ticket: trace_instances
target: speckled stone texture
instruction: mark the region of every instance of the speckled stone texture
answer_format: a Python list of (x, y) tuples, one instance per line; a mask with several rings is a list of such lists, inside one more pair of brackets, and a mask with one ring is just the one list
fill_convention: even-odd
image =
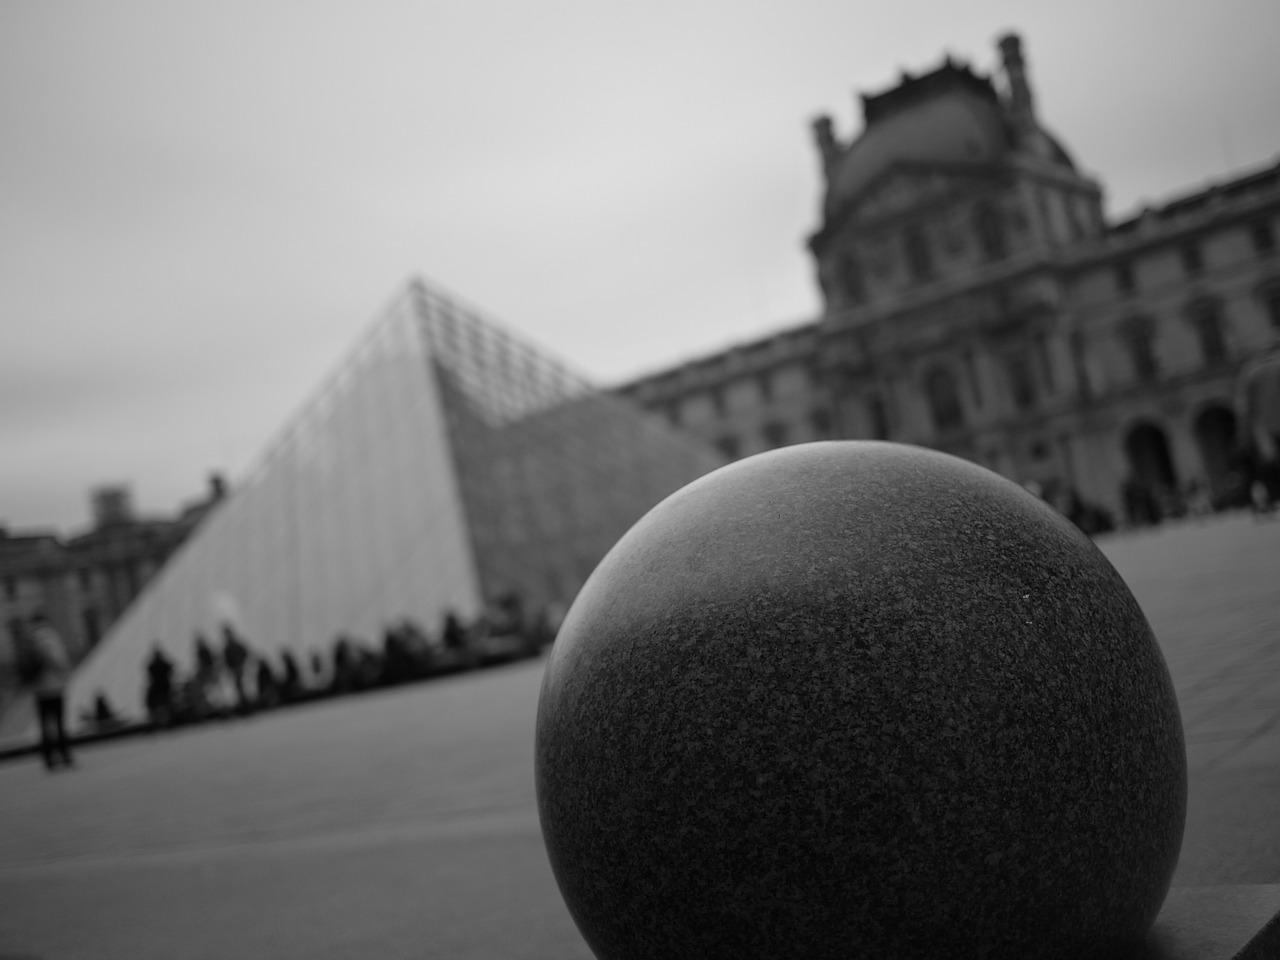
[(1097, 958), (1127, 951), (1148, 930), (1164, 899), (1181, 845), (1187, 770), (1179, 713), (1167, 668), (1144, 616), (1118, 574), (1075, 527), (1016, 485), (958, 458), (903, 445), (842, 441), (793, 447), (741, 461), (698, 480), (653, 509), (603, 560), (571, 609), (547, 664), (535, 741), (538, 803), (548, 853), (566, 903), (592, 949), (604, 960), (694, 958)]

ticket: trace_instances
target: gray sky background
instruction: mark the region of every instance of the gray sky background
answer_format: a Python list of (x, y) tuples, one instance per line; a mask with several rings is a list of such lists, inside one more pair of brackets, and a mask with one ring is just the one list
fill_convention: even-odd
[(1102, 179), (1113, 215), (1196, 188), (1280, 156), (1280, 5), (1273, 0), (1012, 3), (659, 0), (630, 5), (596, 0), (335, 3), (6, 0), (0, 14), (0, 523), (72, 530), (88, 523), (87, 489), (102, 482), (128, 482), (143, 512), (168, 512), (202, 491), (208, 470), (221, 469), (234, 481), (403, 282), (419, 273), (455, 292), (607, 385), (815, 316), (818, 300), (803, 240), (815, 226), (820, 184), (808, 121), (828, 111), (846, 139), (858, 125), (854, 93), (891, 87), (901, 71), (934, 68), (947, 51), (987, 73), (996, 66), (995, 38), (1009, 28), (1022, 32), (1040, 115), (1084, 168)]

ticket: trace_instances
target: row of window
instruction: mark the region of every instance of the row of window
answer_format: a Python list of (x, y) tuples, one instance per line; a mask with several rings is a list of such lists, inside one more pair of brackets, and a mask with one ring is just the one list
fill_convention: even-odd
[[(769, 403), (773, 401), (775, 394), (772, 371), (765, 370), (753, 375), (757, 392), (762, 402)], [(723, 417), (727, 411), (724, 385), (712, 385), (705, 394), (710, 402), (716, 416)], [(673, 425), (680, 426), (682, 422), (681, 405), (679, 399), (671, 402), (667, 408), (667, 417)]]
[[(971, 214), (972, 229), (982, 256), (987, 260), (998, 260), (1008, 256), (1009, 246), (1006, 229), (999, 213), (992, 204), (983, 201), (974, 205)], [(935, 253), (928, 235), (920, 225), (912, 224), (904, 228), (900, 237), (904, 259), (912, 281), (927, 282), (936, 276)], [(861, 261), (853, 253), (845, 253), (837, 263), (836, 280), (845, 298), (854, 303), (865, 302), (867, 295), (865, 277)]]
[[(139, 570), (132, 564), (127, 564), (115, 569), (123, 571), (127, 591), (131, 597), (138, 592), (139, 582)], [(16, 600), (21, 581), (20, 577), (11, 575), (3, 577), (0, 581), (0, 587), (6, 600), (11, 602)], [(76, 568), (75, 573), (79, 590), (83, 593), (90, 593), (93, 589), (94, 571), (90, 568)]]
[[(1156, 333), (1156, 322), (1146, 317), (1130, 320), (1122, 329), (1121, 338), (1125, 345), (1135, 377), (1138, 381), (1147, 382), (1156, 379), (1160, 372), (1154, 348)], [(1193, 305), (1188, 315), (1196, 331), (1202, 362), (1207, 365), (1227, 359), (1228, 352), (1221, 315), (1221, 309), (1217, 301), (1205, 300)]]
[[(1182, 244), (1179, 249), (1179, 259), (1183, 273), (1186, 277), (1193, 278), (1203, 274), (1205, 267), (1203, 249), (1197, 241), (1189, 241)], [(1249, 225), (1248, 229), (1252, 245), (1256, 254), (1264, 256), (1273, 253), (1276, 249), (1275, 233), (1269, 221), (1259, 220)], [(1133, 262), (1123, 259), (1114, 265), (1113, 273), (1117, 291), (1126, 294), (1135, 292), (1138, 286)]]
[[(1034, 408), (1043, 392), (1055, 390), (1054, 371), (1044, 334), (1034, 334), (1026, 350), (1006, 352), (1000, 360), (1008, 394), (1016, 409), (1024, 411)], [(940, 366), (929, 371), (921, 383), (936, 431), (944, 434), (961, 428), (966, 424), (957, 378), (949, 368)], [(1155, 348), (1158, 323), (1151, 317), (1135, 317), (1120, 326), (1118, 337), (1126, 352), (1135, 380), (1142, 383), (1158, 379), (1162, 372)], [(1185, 313), (1195, 332), (1202, 364), (1209, 365), (1226, 360), (1229, 354), (1221, 301), (1205, 297), (1187, 306)], [(865, 413), (872, 438), (889, 439), (889, 427), (884, 403), (877, 395), (868, 399)], [(981, 408), (985, 400), (974, 353), (968, 349), (960, 355), (976, 407)], [(1280, 332), (1280, 282), (1264, 288), (1260, 294), (1271, 326)], [(1085, 369), (1083, 337), (1077, 333), (1071, 344), (1082, 392), (1089, 394), (1090, 387)], [(787, 426), (774, 421), (761, 429), (765, 444), (771, 448), (788, 443)], [(831, 426), (827, 412), (817, 410), (812, 416), (812, 435), (819, 437), (830, 436)], [(741, 447), (737, 438), (726, 435), (717, 444), (730, 458), (738, 457)], [(718, 415), (725, 413), (723, 390), (714, 387), (709, 393)], [(766, 401), (773, 397), (768, 373), (757, 376), (761, 395)], [(668, 408), (672, 422), (680, 423), (678, 403)]]
[[(779, 421), (771, 421), (764, 424), (761, 429), (761, 437), (766, 449), (775, 449), (794, 442), (792, 430), (787, 424)], [(833, 427), (831, 415), (826, 409), (819, 408), (811, 411), (808, 422), (809, 434), (805, 439), (830, 439), (833, 435)], [(727, 433), (716, 440), (715, 445), (728, 459), (737, 459), (743, 452), (741, 438)]]

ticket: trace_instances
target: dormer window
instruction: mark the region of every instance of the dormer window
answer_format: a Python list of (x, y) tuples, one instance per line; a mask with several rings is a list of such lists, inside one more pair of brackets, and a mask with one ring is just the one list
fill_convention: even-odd
[(847, 254), (840, 260), (838, 277), (841, 290), (848, 302), (856, 304), (864, 302), (866, 298), (865, 282), (862, 267), (856, 257), (851, 254)]

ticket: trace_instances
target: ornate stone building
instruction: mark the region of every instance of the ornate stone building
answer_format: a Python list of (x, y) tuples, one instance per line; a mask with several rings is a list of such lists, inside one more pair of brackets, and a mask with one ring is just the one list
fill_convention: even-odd
[(1019, 37), (1001, 38), (1001, 84), (949, 59), (937, 69), (862, 99), (863, 132), (842, 143), (826, 116), (813, 124), (826, 184), (820, 225), (809, 241), (825, 305), (819, 320), (625, 385), (619, 391), (714, 442), (735, 458), (785, 444), (829, 437), (890, 439), (935, 447), (975, 460), (1013, 479), (1067, 489), (1120, 514), (1126, 479), (1161, 493), (1199, 484), (1222, 497), (1228, 490), (1231, 451), (1244, 439), (1237, 412), (1236, 383), (1240, 367), (1280, 334), (1280, 164), (1186, 196), (1120, 223), (1106, 221), (1100, 183), (1085, 174), (1037, 116)]
[(127, 487), (105, 486), (92, 491), (93, 527), (68, 539), (49, 531), (11, 531), (0, 525), (0, 705), (6, 688), (14, 686), (13, 668), (16, 645), (33, 612), (46, 614), (77, 659), (90, 651), (176, 550), (227, 494), (222, 477), (213, 473), (206, 495), (184, 506), (175, 517), (147, 518), (135, 516)]

